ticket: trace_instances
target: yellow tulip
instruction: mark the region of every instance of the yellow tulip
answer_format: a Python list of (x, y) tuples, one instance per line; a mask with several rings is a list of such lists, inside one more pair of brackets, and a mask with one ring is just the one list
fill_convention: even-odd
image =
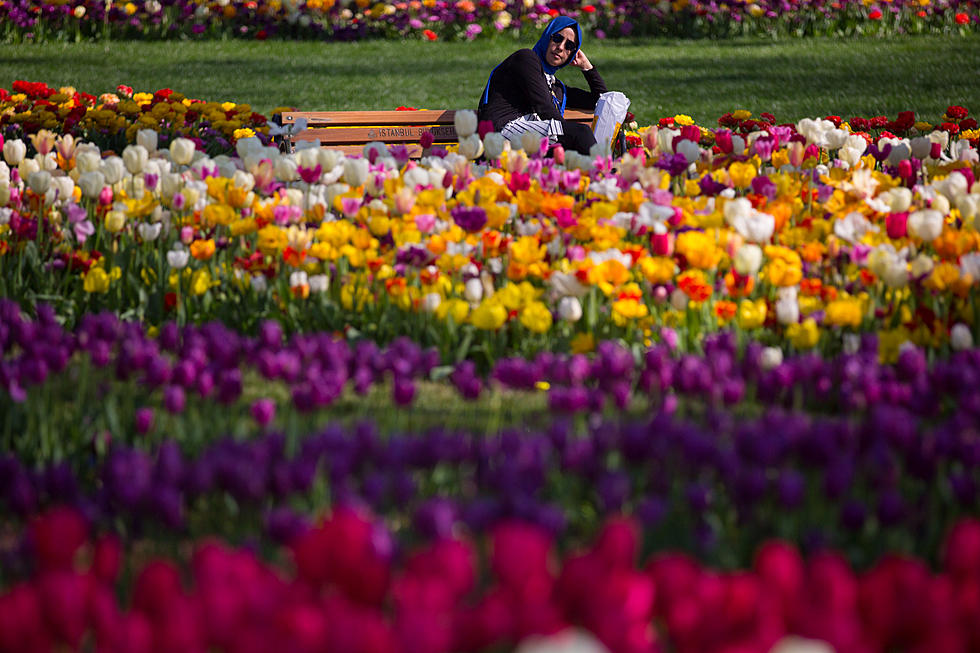
[(484, 302), (475, 309), (471, 315), (471, 322), (478, 328), (484, 330), (494, 330), (498, 329), (505, 323), (508, 314), (506, 309), (498, 303)]
[(737, 319), (740, 329), (749, 330), (761, 327), (765, 322), (768, 310), (765, 300), (761, 299), (753, 300), (743, 299), (738, 306)]
[(92, 293), (104, 293), (108, 291), (110, 284), (110, 277), (102, 267), (93, 267), (85, 274), (83, 286), (85, 292)]
[(551, 328), (553, 320), (550, 310), (542, 303), (537, 301), (533, 301), (525, 307), (520, 316), (520, 320), (521, 324), (531, 331), (537, 333), (545, 333)]

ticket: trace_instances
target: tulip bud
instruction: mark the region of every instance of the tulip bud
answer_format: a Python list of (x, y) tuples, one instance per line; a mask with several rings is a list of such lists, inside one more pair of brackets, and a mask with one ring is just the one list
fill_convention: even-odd
[(972, 348), (974, 344), (974, 339), (969, 327), (963, 323), (957, 323), (952, 327), (950, 335), (950, 343), (952, 348), (956, 351), (961, 351)]
[(30, 158), (25, 158), (20, 161), (17, 168), (20, 179), (25, 180), (29, 179), (30, 176), (36, 172), (40, 172), (41, 168), (36, 159)]
[(155, 130), (149, 129), (137, 130), (136, 139), (137, 144), (145, 148), (149, 154), (156, 151), (158, 146), (158, 134)]
[(733, 265), (736, 272), (743, 276), (753, 276), (758, 272), (761, 267), (763, 256), (762, 248), (755, 244), (744, 244), (737, 250), (733, 261)]
[(781, 349), (777, 347), (765, 347), (761, 353), (759, 362), (762, 369), (768, 371), (782, 364), (783, 360), (783, 353)]
[(120, 157), (112, 156), (102, 160), (100, 169), (104, 175), (108, 185), (112, 186), (121, 181), (126, 171), (123, 161)]
[(126, 220), (126, 215), (123, 211), (114, 209), (107, 212), (105, 219), (105, 225), (107, 230), (111, 233), (118, 233), (124, 228)]
[(101, 157), (99, 153), (91, 150), (87, 150), (76, 153), (75, 162), (76, 167), (82, 174), (99, 170), (101, 162)]
[(701, 155), (701, 150), (697, 143), (686, 139), (679, 142), (677, 146), (677, 153), (682, 154), (689, 164), (697, 161)]
[(5, 142), (2, 149), (4, 158), (9, 165), (14, 166), (18, 165), (26, 156), (26, 144), (20, 139), (16, 139)]
[(169, 199), (171, 198), (180, 191), (183, 185), (183, 180), (179, 174), (175, 173), (165, 173), (161, 175), (160, 184), (161, 193), (163, 197)]
[(193, 160), (196, 148), (195, 143), (189, 139), (181, 138), (176, 138), (171, 143), (169, 149), (172, 161), (179, 165), (189, 165)]
[(689, 301), (686, 293), (677, 287), (670, 295), (670, 302), (673, 308), (680, 311), (686, 309)]
[(912, 139), (910, 143), (911, 155), (919, 160), (927, 158), (930, 154), (932, 144), (930, 139), (924, 136), (920, 136)]
[(180, 249), (174, 249), (167, 252), (167, 261), (169, 266), (174, 269), (182, 269), (188, 264), (189, 258), (189, 251), (182, 248)]
[(583, 314), (581, 303), (577, 297), (571, 296), (566, 296), (561, 299), (558, 304), (558, 313), (562, 320), (575, 323), (580, 320)]
[(908, 222), (908, 231), (911, 236), (918, 238), (925, 242), (931, 242), (941, 235), (944, 223), (943, 214), (937, 210), (931, 209), (916, 211), (909, 215)]
[(442, 298), (440, 294), (432, 292), (434, 293), (429, 293), (422, 297), (420, 307), (423, 312), (430, 313), (434, 313), (442, 303)]
[(467, 301), (473, 304), (479, 303), (483, 295), (483, 285), (479, 278), (471, 278), (465, 282), (463, 295)]
[(460, 143), (463, 139), (475, 134), (477, 127), (477, 116), (475, 112), (471, 110), (457, 110), (454, 115), (454, 124)]
[(473, 160), (478, 158), (483, 154), (484, 148), (483, 143), (477, 134), (473, 133), (468, 136), (460, 140), (459, 147), (459, 153), (468, 159)]
[(908, 188), (902, 187), (896, 187), (889, 192), (890, 208), (893, 213), (901, 213), (907, 211), (911, 205), (912, 197), (912, 192)]
[(135, 175), (143, 171), (149, 157), (149, 153), (146, 147), (137, 144), (127, 146), (123, 151), (123, 161), (126, 169), (130, 174)]
[(159, 236), (162, 230), (163, 225), (160, 223), (148, 223), (142, 222), (137, 227), (137, 233), (144, 242), (151, 242), (156, 240)]
[(31, 174), (27, 179), (28, 186), (36, 195), (41, 196), (46, 194), (51, 185), (51, 174), (45, 171), (38, 171)]
[(75, 188), (75, 182), (69, 177), (65, 175), (54, 177), (51, 178), (51, 187), (55, 193), (55, 198), (63, 201), (71, 199)]
[(244, 160), (248, 155), (262, 151), (263, 146), (260, 140), (256, 137), (240, 138), (235, 144), (236, 152), (240, 159)]
[(350, 158), (344, 160), (344, 173), (343, 178), (346, 183), (353, 187), (363, 186), (367, 179), (369, 170), (369, 164), (367, 160), (363, 159), (356, 159)]

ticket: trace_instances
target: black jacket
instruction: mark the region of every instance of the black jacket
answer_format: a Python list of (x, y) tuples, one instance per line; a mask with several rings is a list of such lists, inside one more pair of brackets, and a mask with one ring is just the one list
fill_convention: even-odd
[[(561, 109), (566, 87), (558, 81), (549, 89), (541, 61), (532, 49), (521, 49), (509, 56), (491, 74), (488, 87), (481, 96), (478, 112), (479, 120), (492, 120), (495, 131), (500, 131), (509, 121), (534, 112), (542, 119), (562, 119)], [(589, 91), (571, 87), (567, 87), (566, 109), (594, 110), (600, 94), (607, 91), (604, 82), (595, 67), (583, 74), (589, 86)]]

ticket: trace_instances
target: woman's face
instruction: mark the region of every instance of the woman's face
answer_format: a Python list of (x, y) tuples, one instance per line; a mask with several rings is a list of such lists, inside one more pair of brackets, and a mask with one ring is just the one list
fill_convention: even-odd
[[(549, 65), (555, 67), (559, 67), (565, 63), (577, 47), (575, 30), (571, 27), (566, 27), (554, 35), (548, 45), (546, 56), (546, 60)], [(560, 44), (555, 42), (558, 36), (562, 37)]]

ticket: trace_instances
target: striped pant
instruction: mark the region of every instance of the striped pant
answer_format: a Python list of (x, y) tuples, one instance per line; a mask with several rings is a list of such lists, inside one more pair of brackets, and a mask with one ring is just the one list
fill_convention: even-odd
[(552, 144), (558, 142), (558, 137), (564, 134), (563, 126), (560, 120), (554, 119), (542, 120), (538, 118), (537, 114), (532, 113), (512, 120), (505, 125), (501, 131), (502, 136), (512, 141), (520, 139), (521, 134), (530, 131), (538, 133), (543, 137), (547, 137)]

